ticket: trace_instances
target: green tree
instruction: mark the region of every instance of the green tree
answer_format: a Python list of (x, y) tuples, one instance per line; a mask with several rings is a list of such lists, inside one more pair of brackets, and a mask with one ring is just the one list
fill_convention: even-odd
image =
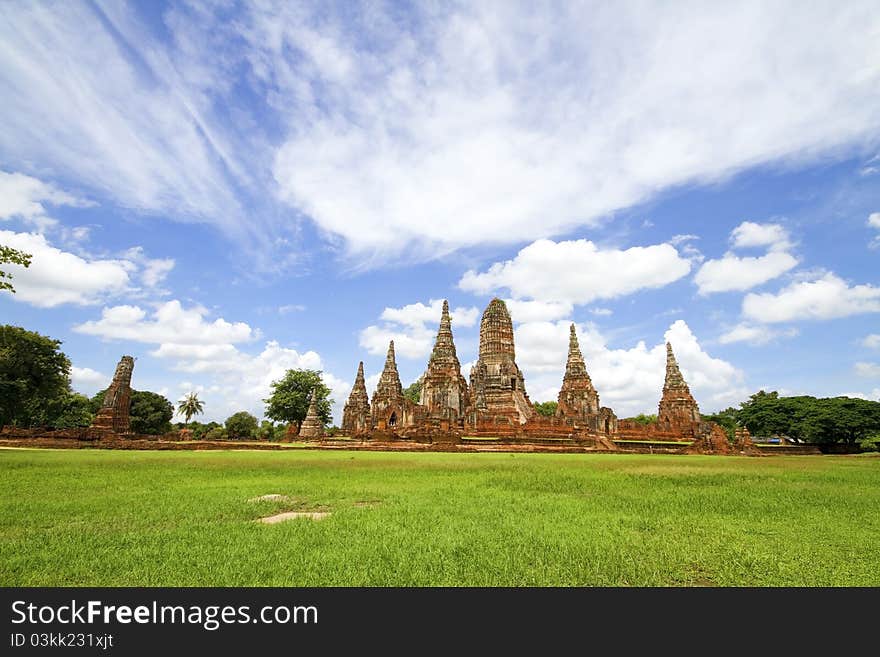
[(421, 387), (422, 383), (422, 379), (420, 378), (403, 390), (404, 397), (417, 404), (420, 402)]
[(168, 432), (171, 428), (170, 421), (173, 416), (174, 408), (171, 402), (163, 396), (149, 391), (140, 391), (132, 390), (130, 412), (131, 430), (135, 433), (158, 435)]
[(215, 428), (222, 428), (222, 425), (216, 422), (203, 423), (195, 421), (189, 424), (188, 427), (192, 434), (192, 440), (198, 440), (203, 439), (208, 432)]
[(213, 441), (226, 440), (228, 437), (228, 435), (225, 428), (218, 424), (217, 426), (210, 429), (204, 434), (203, 439)]
[(657, 414), (648, 414), (640, 413), (639, 415), (629, 418), (625, 418), (625, 421), (631, 421), (643, 426), (646, 426), (656, 422), (657, 420)]
[[(26, 268), (31, 264), (32, 255), (6, 246), (0, 245), (0, 264), (13, 264), (20, 265)], [(9, 282), (13, 277), (10, 273), (0, 270), (0, 290), (7, 290), (15, 294), (14, 286)]]
[(79, 427), (89, 427), (95, 417), (91, 411), (91, 406), (89, 398), (79, 393), (69, 392), (55, 401), (52, 411), (53, 419), (48, 423), (54, 427), (60, 429)]
[(776, 391), (768, 393), (762, 390), (750, 397), (748, 401), (742, 403), (736, 415), (741, 424), (745, 425), (753, 436), (781, 435), (789, 437), (798, 442), (825, 443), (842, 442), (853, 445), (875, 432), (880, 431), (880, 402), (845, 397), (819, 398), (808, 396), (780, 397)]
[(545, 402), (539, 402), (534, 404), (535, 409), (538, 414), (547, 417), (553, 417), (555, 414), (558, 406), (558, 402), (554, 401), (547, 401)]
[[(174, 407), (168, 399), (161, 395), (148, 391), (140, 391), (132, 389), (129, 415), (131, 431), (135, 433), (153, 435), (158, 435), (166, 433), (171, 430), (171, 422), (174, 412)], [(101, 408), (107, 389), (97, 392), (90, 400), (91, 409), (94, 414)]]
[(245, 411), (241, 411), (234, 414), (227, 419), (225, 423), (225, 428), (228, 436), (232, 439), (241, 439), (252, 438), (256, 436), (258, 428), (258, 419), (251, 414)]
[(269, 420), (263, 420), (260, 424), (260, 426), (257, 432), (257, 437), (262, 440), (273, 440), (275, 436), (275, 427), (273, 422)]
[(70, 394), (70, 361), (59, 348), (62, 342), (17, 326), (5, 325), (0, 327), (0, 425), (35, 426), (51, 423), (50, 411), (61, 399)]
[(333, 400), (329, 398), (330, 390), (323, 382), (321, 377), (322, 371), (303, 369), (289, 369), (281, 379), (271, 383), (272, 392), (269, 398), (262, 400), (267, 404), (265, 416), (278, 422), (295, 423), (298, 430), (307, 414), (312, 391), (316, 390), (317, 400), (317, 408), (319, 416), (325, 426), (331, 422), (332, 418), (331, 407)]
[(189, 392), (185, 398), (179, 401), (177, 410), (177, 412), (185, 417), (184, 429), (193, 415), (202, 414), (204, 403), (198, 399), (198, 394), (195, 392)]

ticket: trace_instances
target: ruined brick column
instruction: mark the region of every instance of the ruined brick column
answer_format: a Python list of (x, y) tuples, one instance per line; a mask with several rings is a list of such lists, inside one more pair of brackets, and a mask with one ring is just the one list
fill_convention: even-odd
[(666, 344), (667, 351), (666, 374), (662, 397), (658, 409), (658, 425), (666, 431), (680, 431), (684, 434), (691, 434), (695, 432), (701, 422), (701, 418), (698, 406), (687, 385), (681, 373), (673, 352), (671, 344)]
[(353, 435), (369, 431), (371, 427), (371, 411), (368, 394), (366, 388), (362, 360), (359, 364), (355, 381), (351, 392), (344, 408), (342, 424), (343, 432)]
[(304, 439), (313, 438), (321, 438), (324, 434), (324, 429), (323, 424), (318, 414), (317, 405), (316, 389), (313, 389), (310, 399), (309, 407), (305, 418), (300, 428), (299, 437)]
[(462, 374), (454, 343), (448, 307), (448, 302), (444, 299), (440, 324), (434, 347), (425, 372), (422, 378), (422, 385), (420, 395), (420, 404), (425, 407), (425, 411), (428, 417), (448, 420), (454, 423), (465, 414), (468, 403), (468, 390), (466, 382)]
[(134, 358), (126, 355), (122, 357), (118, 364), (112, 381), (105, 394), (101, 408), (98, 412), (91, 426), (100, 432), (111, 432), (117, 434), (123, 434), (130, 433), (130, 417), (131, 389), (130, 384), (134, 363)]
[(516, 364), (512, 321), (505, 303), (500, 299), (494, 297), (483, 313), (480, 329), (479, 357), (470, 374), (470, 386), (471, 406), (468, 419), (475, 424), (482, 420), (506, 419), (514, 425), (523, 424), (536, 414), (526, 392), (522, 373)]

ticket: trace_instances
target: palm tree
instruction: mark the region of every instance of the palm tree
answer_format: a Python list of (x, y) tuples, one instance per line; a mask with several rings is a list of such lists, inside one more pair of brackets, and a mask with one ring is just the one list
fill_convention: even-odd
[(199, 414), (203, 413), (203, 402), (199, 400), (196, 392), (190, 392), (185, 398), (179, 401), (177, 412), (185, 416), (185, 427), (193, 415)]

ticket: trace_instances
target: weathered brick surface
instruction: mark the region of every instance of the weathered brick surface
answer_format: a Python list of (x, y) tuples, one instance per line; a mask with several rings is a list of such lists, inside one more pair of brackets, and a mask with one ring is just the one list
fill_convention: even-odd
[(659, 404), (657, 425), (661, 431), (666, 431), (693, 436), (698, 436), (701, 418), (698, 406), (689, 389), (682, 375), (674, 355), (671, 343), (666, 343), (667, 352), (666, 373), (662, 397)]
[(470, 374), (470, 406), (468, 412), (468, 422), (474, 426), (482, 422), (499, 422), (503, 419), (512, 424), (523, 424), (536, 414), (526, 391), (523, 374), (516, 363), (512, 321), (505, 304), (502, 300), (494, 298), (481, 316), (479, 357)]
[(565, 373), (558, 397), (556, 417), (564, 420), (569, 425), (579, 430), (610, 436), (617, 434), (617, 418), (610, 408), (600, 406), (599, 396), (588, 373), (584, 359), (580, 350), (574, 322), (570, 327), (569, 347)]
[(461, 368), (454, 343), (448, 307), (448, 302), (444, 300), (439, 329), (427, 367), (421, 381), (420, 405), (424, 407), (426, 420), (438, 421), (447, 420), (452, 427), (461, 427), (468, 404), (469, 397), (467, 384), (461, 373)]
[(343, 412), (342, 430), (349, 435), (358, 435), (371, 430), (371, 411), (369, 399), (365, 384), (363, 361), (358, 364), (358, 370), (354, 384)]
[(314, 439), (323, 437), (324, 433), (324, 428), (317, 409), (317, 401), (316, 390), (313, 390), (310, 398), (310, 402), (306, 417), (301, 426), (299, 432), (300, 439)]
[(92, 427), (96, 432), (103, 433), (125, 434), (130, 433), (130, 417), (131, 389), (130, 385), (134, 364), (134, 358), (126, 355), (122, 357), (118, 364), (112, 381), (105, 394), (102, 406), (92, 423)]
[(381, 432), (399, 433), (403, 429), (416, 426), (417, 422), (422, 416), (422, 408), (404, 397), (395, 358), (394, 342), (391, 340), (387, 354), (385, 365), (371, 402), (371, 420), (372, 428)]

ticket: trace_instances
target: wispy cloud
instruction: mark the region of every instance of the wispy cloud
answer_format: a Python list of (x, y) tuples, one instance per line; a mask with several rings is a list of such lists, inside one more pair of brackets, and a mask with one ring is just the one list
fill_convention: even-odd
[(536, 11), (528, 4), (419, 5), (405, 11), (380, 3), (329, 5), (267, 1), (240, 6), (176, 4), (165, 12), (159, 30), (123, 3), (5, 3), (0, 10), (0, 82), (4, 89), (0, 146), (5, 160), (52, 171), (55, 178), (107, 195), (119, 205), (181, 221), (205, 221), (220, 228), (240, 243), (270, 246), (307, 216), (331, 244), (343, 246), (349, 260), (363, 266), (435, 258), (458, 248), (487, 243), (521, 243), (587, 226), (676, 184), (713, 182), (760, 163), (802, 164), (861, 148), (880, 128), (878, 19), (875, 3), (662, 3), (635, 8), (619, 3), (568, 4)]

